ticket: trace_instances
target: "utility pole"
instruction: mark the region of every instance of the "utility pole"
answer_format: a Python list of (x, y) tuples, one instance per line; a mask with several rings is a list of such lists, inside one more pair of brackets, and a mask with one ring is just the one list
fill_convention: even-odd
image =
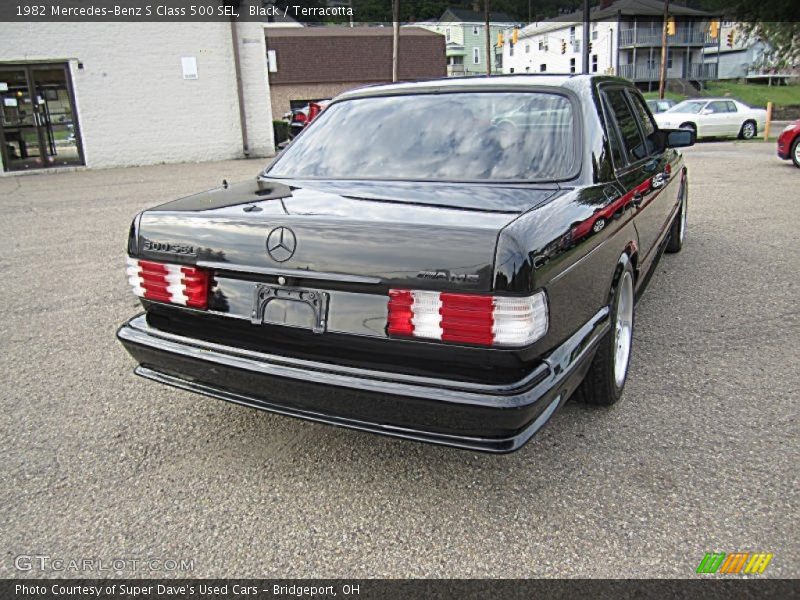
[(399, 58), (399, 0), (392, 0), (393, 24), (393, 45), (392, 68), (392, 82), (398, 82)]
[(582, 60), (582, 73), (587, 74), (589, 73), (589, 58), (590, 28), (590, 11), (589, 0), (583, 0), (583, 35)]
[(669, 0), (665, 0), (662, 35), (661, 60), (660, 76), (659, 81), (659, 98), (663, 100), (665, 93), (666, 75), (667, 53), (667, 33), (669, 13)]
[(487, 76), (491, 76), (491, 60), (493, 57), (490, 26), (490, 15), (489, 0), (484, 0), (485, 17), (486, 39), (486, 72)]

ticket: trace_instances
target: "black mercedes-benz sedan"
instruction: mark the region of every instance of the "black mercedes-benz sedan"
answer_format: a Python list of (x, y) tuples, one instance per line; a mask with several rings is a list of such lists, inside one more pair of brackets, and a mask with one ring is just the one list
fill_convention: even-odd
[(693, 132), (659, 130), (641, 94), (627, 80), (595, 76), (510, 76), (443, 80), (375, 86), (342, 94), (256, 178), (169, 202), (138, 214), (129, 229), (127, 275), (145, 311), (122, 325), (117, 336), (138, 363), (135, 373), (155, 381), (258, 409), (381, 434), (491, 452), (508, 452), (520, 448), (571, 397), (596, 405), (612, 405), (623, 395), (632, 349), (635, 303), (663, 250), (680, 251), (687, 230), (687, 171), (677, 147), (693, 144)]

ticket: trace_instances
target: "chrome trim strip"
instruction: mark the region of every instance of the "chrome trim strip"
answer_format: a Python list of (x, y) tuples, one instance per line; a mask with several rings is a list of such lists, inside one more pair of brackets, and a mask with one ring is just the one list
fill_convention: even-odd
[(359, 283), (376, 285), (382, 283), (381, 279), (377, 277), (360, 276), (327, 272), (309, 271), (307, 270), (252, 266), (212, 261), (198, 261), (196, 266), (205, 268), (226, 271), (252, 273), (266, 275), (285, 276), (301, 278), (327, 280), (341, 282)]

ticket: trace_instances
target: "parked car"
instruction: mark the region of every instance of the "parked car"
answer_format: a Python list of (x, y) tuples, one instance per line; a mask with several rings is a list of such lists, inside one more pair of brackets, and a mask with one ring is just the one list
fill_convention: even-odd
[[(151, 380), (250, 407), (374, 433), (490, 452), (511, 452), (523, 446), (571, 396), (593, 405), (613, 405), (624, 393), (634, 337), (634, 305), (663, 251), (678, 252), (686, 240), (688, 174), (678, 147), (693, 144), (692, 131), (658, 129), (639, 90), (622, 78), (581, 75), (454, 79), (375, 86), (343, 93), (257, 178), (186, 197), (143, 211), (134, 218), (128, 238), (128, 278), (145, 311), (120, 327), (117, 337), (138, 363), (135, 373)], [(539, 123), (534, 136), (524, 127), (498, 127), (493, 117), (521, 112), (555, 114), (554, 121)]]
[(655, 115), (656, 121), (661, 128), (675, 128), (690, 129), (694, 131), (697, 138), (712, 137), (730, 137), (735, 136), (741, 139), (751, 139), (764, 129), (766, 121), (766, 109), (752, 108), (738, 101), (726, 98), (713, 98), (711, 99), (697, 99), (685, 100), (666, 111)]
[(782, 159), (787, 160), (791, 159), (796, 167), (800, 168), (800, 120), (798, 120), (787, 126), (781, 133), (778, 138), (777, 145), (777, 150), (778, 156)]
[(676, 101), (666, 98), (661, 99), (649, 99), (646, 101), (648, 106), (653, 114), (664, 112), (676, 105)]
[(330, 100), (321, 100), (314, 102), (310, 102), (304, 106), (299, 108), (293, 109), (289, 112), (285, 113), (283, 118), (289, 123), (289, 136), (291, 140), (318, 116), (330, 102)]

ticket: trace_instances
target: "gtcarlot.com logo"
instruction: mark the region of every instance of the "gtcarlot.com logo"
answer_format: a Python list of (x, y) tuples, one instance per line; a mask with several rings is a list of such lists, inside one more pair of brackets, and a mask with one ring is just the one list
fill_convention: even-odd
[(697, 573), (711, 574), (715, 573), (726, 574), (762, 574), (770, 563), (773, 557), (773, 553), (751, 553), (747, 552), (729, 553), (720, 552), (718, 553), (706, 553), (696, 570)]
[(81, 573), (90, 572), (189, 572), (194, 571), (194, 559), (172, 558), (70, 558), (57, 557), (41, 554), (24, 554), (14, 557), (14, 567), (20, 571), (67, 572)]

